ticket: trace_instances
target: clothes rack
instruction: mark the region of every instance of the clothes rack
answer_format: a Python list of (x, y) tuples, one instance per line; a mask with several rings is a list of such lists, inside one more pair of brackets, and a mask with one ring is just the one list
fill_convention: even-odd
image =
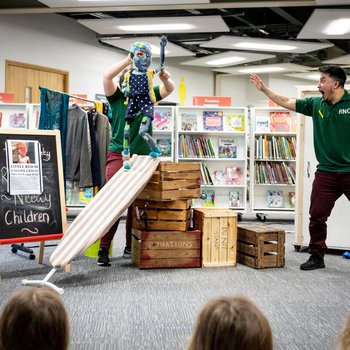
[[(63, 92), (57, 91), (50, 89), (48, 89), (54, 92), (68, 95), (70, 97), (77, 99), (77, 100), (81, 100), (86, 101), (91, 103), (95, 103), (95, 101), (87, 99), (77, 96)], [(40, 91), (42, 88), (40, 85), (39, 87)]]

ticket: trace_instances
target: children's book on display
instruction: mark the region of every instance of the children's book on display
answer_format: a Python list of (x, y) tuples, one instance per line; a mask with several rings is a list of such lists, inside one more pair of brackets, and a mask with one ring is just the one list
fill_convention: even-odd
[(267, 190), (267, 207), (272, 208), (284, 208), (283, 193), (281, 190)]
[(172, 120), (171, 122), (172, 113), (170, 108), (157, 108), (155, 107), (154, 111), (154, 115), (153, 124), (154, 130), (171, 130), (172, 126)]
[(245, 131), (245, 116), (242, 114), (237, 114), (235, 115), (228, 115), (227, 118), (228, 126), (229, 130), (236, 131)]
[(221, 111), (203, 111), (203, 126), (205, 131), (223, 131), (223, 112)]
[(197, 115), (194, 113), (182, 113), (181, 116), (181, 130), (186, 131), (197, 131)]
[(235, 139), (219, 139), (218, 150), (219, 159), (220, 158), (237, 158), (237, 147), (235, 141)]

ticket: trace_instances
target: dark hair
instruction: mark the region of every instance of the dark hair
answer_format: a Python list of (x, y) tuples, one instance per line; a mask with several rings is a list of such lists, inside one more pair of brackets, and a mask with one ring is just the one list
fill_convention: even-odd
[(273, 344), (271, 328), (267, 319), (254, 303), (249, 299), (243, 296), (235, 296), (231, 297), (221, 297), (210, 301), (204, 306), (197, 319), (196, 329), (190, 341), (189, 350), (229, 350), (233, 349), (238, 350), (272, 350)]
[(0, 318), (0, 349), (3, 350), (64, 350), (68, 349), (70, 336), (70, 327), (67, 312), (61, 297), (58, 293), (48, 288), (27, 287), (12, 295), (5, 305)]
[(341, 67), (334, 65), (327, 65), (325, 66), (321, 66), (319, 69), (320, 72), (323, 73), (327, 74), (333, 79), (337, 81), (338, 81), (340, 86), (344, 87), (347, 77), (346, 73)]

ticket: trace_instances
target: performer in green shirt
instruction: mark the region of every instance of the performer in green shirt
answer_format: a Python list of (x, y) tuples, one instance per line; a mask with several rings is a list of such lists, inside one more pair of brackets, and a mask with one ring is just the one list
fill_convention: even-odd
[(322, 96), (302, 99), (294, 99), (280, 95), (268, 88), (257, 74), (251, 74), (250, 80), (258, 90), (262, 91), (267, 97), (282, 107), (313, 117), (313, 138), (315, 154), (318, 163), (312, 188), (310, 208), (309, 212), (310, 216), (309, 230), (310, 234), (309, 251), (311, 255), (308, 260), (299, 267), (303, 270), (312, 270), (325, 267), (324, 258), (326, 250), (327, 226), (326, 222), (331, 213), (336, 201), (343, 193), (350, 201), (350, 96), (344, 87), (346, 80), (346, 72), (341, 68), (334, 65), (319, 67), (320, 79), (317, 86)]
[[(124, 79), (124, 75), (128, 68), (132, 63), (130, 53), (126, 58), (113, 65), (104, 73), (103, 82), (105, 94), (109, 103), (112, 114), (111, 122), (112, 136), (109, 147), (106, 165), (106, 178), (108, 182), (112, 177), (123, 165), (123, 158), (122, 158), (126, 108), (124, 95), (120, 89), (122, 83)], [(142, 121), (142, 115), (137, 115), (130, 128), (130, 136), (129, 140), (130, 154), (149, 155), (151, 150), (144, 139), (139, 134), (140, 125)], [(119, 219), (111, 228), (101, 240), (100, 245), (98, 264), (101, 266), (110, 266), (110, 261), (108, 255), (109, 249), (119, 224)], [(158, 75), (162, 83), (160, 86), (155, 86), (154, 91), (157, 101), (167, 97), (174, 89), (174, 84), (169, 73), (165, 70), (161, 70)], [(131, 257), (131, 241), (132, 219), (132, 209), (130, 206), (127, 211), (126, 226), (126, 244), (123, 256), (127, 258)], [(116, 85), (115, 79), (120, 73), (119, 86)], [(148, 132), (152, 136), (152, 126), (150, 125)]]

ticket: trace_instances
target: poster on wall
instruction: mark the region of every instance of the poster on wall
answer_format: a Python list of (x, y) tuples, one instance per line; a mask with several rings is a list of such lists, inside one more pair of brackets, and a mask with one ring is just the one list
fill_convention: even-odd
[(39, 195), (43, 192), (43, 186), (42, 167), (40, 153), (40, 143), (36, 140), (7, 140), (5, 145), (6, 147), (6, 159), (8, 179), (7, 184), (7, 189), (10, 195), (32, 195), (30, 194)]

